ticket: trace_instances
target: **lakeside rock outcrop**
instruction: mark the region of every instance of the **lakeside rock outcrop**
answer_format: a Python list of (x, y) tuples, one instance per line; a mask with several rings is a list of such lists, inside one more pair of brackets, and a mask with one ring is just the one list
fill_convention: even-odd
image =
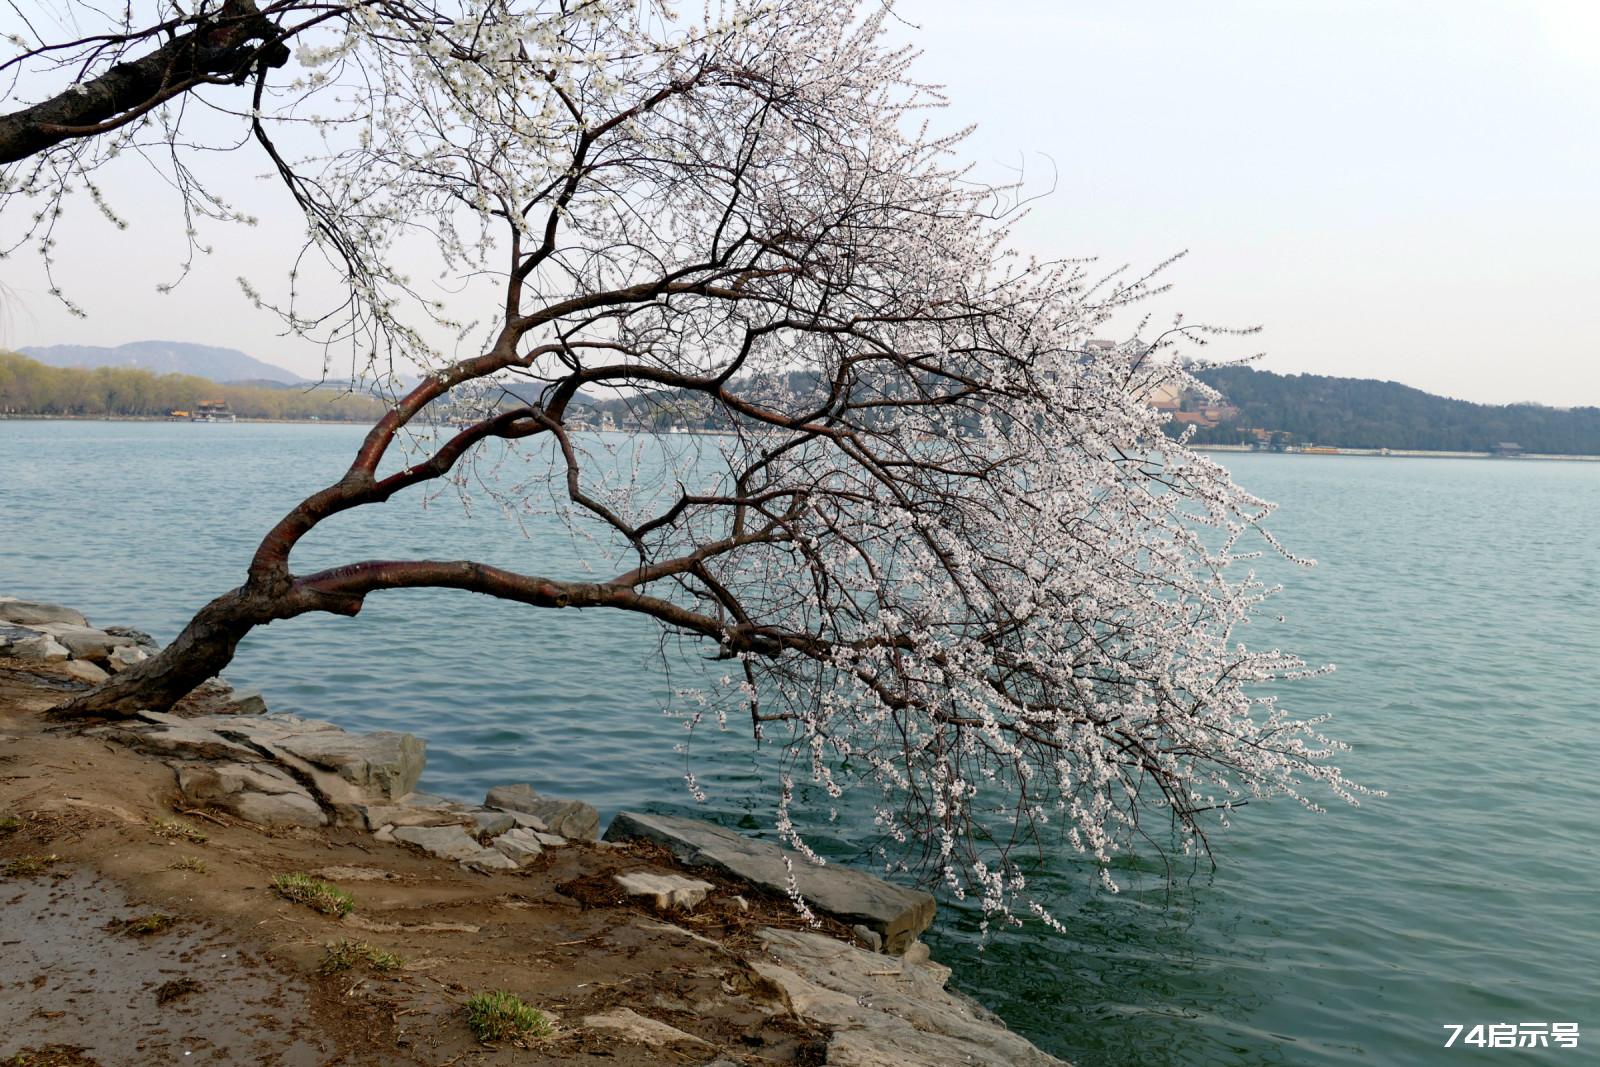
[[(258, 694), (239, 694), (217, 679), (207, 686), (215, 714), (145, 714), (134, 720), (90, 727), (84, 732), (165, 767), (184, 805), (300, 837), (354, 830), (367, 841), (398, 846), (456, 866), (471, 879), (548, 871), (554, 852), (644, 856), (646, 865), (603, 877), (614, 899), (670, 920), (704, 910), (772, 916), (783, 912), (791, 877), (813, 912), (832, 921), (829, 934), (745, 923), (756, 939), (728, 947), (668, 921), (655, 927), (735, 958), (757, 984), (733, 984), (762, 1009), (827, 1034), (824, 1063), (876, 1067), (1059, 1064), (1010, 1031), (992, 1014), (944, 986), (950, 970), (932, 961), (917, 938), (933, 921), (933, 897), (838, 865), (815, 866), (778, 847), (699, 820), (632, 812), (618, 814), (599, 841), (600, 817), (594, 806), (577, 799), (548, 796), (526, 783), (496, 786), (476, 805), (416, 791), (426, 764), (426, 743), (412, 734), (392, 731), (353, 733), (323, 720), (269, 712)], [(75, 664), (108, 664), (119, 649), (146, 652), (154, 643), (135, 630), (96, 629), (69, 608), (0, 598), (0, 654), (62, 672)], [(619, 1006), (578, 1019), (583, 1028), (653, 1047), (673, 1047), (675, 1059), (696, 1063), (746, 1062), (676, 1027)], [(446, 923), (414, 929), (471, 929)]]
[(790, 877), (811, 909), (850, 926), (863, 926), (880, 938), (883, 952), (901, 956), (934, 919), (935, 899), (926, 892), (908, 889), (852, 869), (834, 865), (814, 866), (800, 855), (704, 821), (625, 811), (615, 816), (606, 833), (606, 841), (646, 840), (666, 847), (681, 862), (690, 867), (708, 867), (744, 881), (776, 895), (787, 895)]

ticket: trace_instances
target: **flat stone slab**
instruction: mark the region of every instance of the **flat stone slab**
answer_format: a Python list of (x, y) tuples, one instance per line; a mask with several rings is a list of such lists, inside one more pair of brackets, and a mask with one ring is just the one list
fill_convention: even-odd
[(158, 755), (197, 760), (257, 761), (261, 755), (255, 750), (224, 737), (213, 730), (195, 724), (200, 720), (185, 721), (180, 719), (172, 724), (120, 724), (93, 729), (89, 732), (135, 749)]
[(653, 1046), (680, 1044), (708, 1045), (704, 1040), (667, 1024), (644, 1016), (624, 1006), (584, 1017), (581, 1024), (586, 1028), (608, 1031), (623, 1039)]
[(109, 673), (93, 663), (82, 660), (69, 660), (61, 665), (63, 670), (69, 675), (82, 681), (97, 685), (109, 679)]
[(630, 896), (649, 897), (656, 908), (663, 910), (673, 909), (690, 910), (700, 904), (714, 887), (710, 882), (675, 875), (646, 872), (631, 872), (614, 876), (615, 881)]
[(471, 818), (479, 831), (488, 833), (492, 836), (503, 834), (517, 827), (518, 823), (513, 813), (494, 811), (476, 811), (471, 813)]
[(595, 840), (599, 837), (599, 813), (593, 806), (581, 801), (542, 796), (526, 783), (493, 787), (486, 795), (485, 806), (534, 816), (544, 822), (548, 832), (569, 838)]
[(543, 847), (532, 832), (519, 828), (507, 832), (495, 838), (491, 843), (491, 847), (511, 859), (519, 866), (524, 865), (543, 854)]
[(32, 636), (20, 636), (7, 639), (0, 652), (19, 659), (37, 662), (61, 662), (70, 659), (70, 651), (45, 632), (28, 631)]
[(765, 928), (760, 933), (765, 955), (748, 960), (753, 970), (781, 989), (793, 1012), (830, 1030), (826, 1061), (832, 1067), (1066, 1067), (1065, 1063), (1045, 1053), (1006, 1028), (1002, 1021), (972, 1000), (943, 988), (949, 971), (938, 965), (906, 965), (898, 970), (885, 967), (884, 957), (816, 933)]
[(250, 822), (262, 825), (325, 826), (328, 820), (320, 806), (308, 791), (286, 773), (270, 765), (220, 762), (201, 763), (183, 761), (170, 764), (176, 773), (181, 792), (191, 803), (214, 806), (229, 811)]
[(360, 806), (361, 813), (368, 829), (375, 831), (386, 825), (393, 827), (412, 826), (464, 826), (470, 824), (470, 818), (466, 814), (446, 808), (407, 804), (403, 803), (374, 803)]
[(644, 840), (666, 846), (679, 861), (689, 866), (708, 866), (779, 894), (786, 894), (791, 867), (796, 882), (809, 907), (849, 925), (861, 924), (881, 935), (888, 953), (899, 956), (932, 921), (936, 905), (931, 894), (902, 887), (864, 873), (835, 865), (814, 866), (801, 856), (770, 843), (754, 840), (705, 821), (623, 811), (615, 817), (605, 835), (606, 840)]
[(433, 855), (452, 860), (463, 861), (476, 858), (483, 848), (462, 826), (399, 826), (392, 832), (395, 839), (415, 846)]
[(119, 673), (150, 658), (150, 654), (144, 649), (136, 645), (129, 644), (113, 648), (105, 658), (105, 666), (114, 673)]
[(456, 861), (481, 870), (513, 870), (520, 865), (500, 851), (485, 848), (465, 829), (458, 826), (434, 827), (406, 826), (396, 828), (393, 832), (394, 839), (417, 847), (435, 856)]
[(116, 635), (95, 628), (67, 623), (40, 624), (39, 629), (49, 634), (66, 647), (74, 658), (104, 662), (111, 656), (114, 650), (124, 647), (137, 648), (134, 638)]
[(0, 602), (0, 622), (7, 622), (30, 626), (41, 624), (64, 623), (88, 627), (88, 621), (80, 612), (52, 603), (11, 599)]
[(425, 742), (411, 734), (386, 731), (362, 734), (346, 733), (339, 731), (321, 731), (307, 734), (294, 733), (281, 738), (278, 743), (283, 749), (311, 763), (335, 772), (361, 789), (393, 800), (408, 794), (415, 788), (425, 765)]

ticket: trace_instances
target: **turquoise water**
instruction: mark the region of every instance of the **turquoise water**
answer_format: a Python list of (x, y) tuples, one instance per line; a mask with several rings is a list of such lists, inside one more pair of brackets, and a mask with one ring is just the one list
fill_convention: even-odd
[[(1339, 670), (1290, 690), (1297, 710), (1335, 714), (1330, 731), (1356, 746), (1341, 762), (1349, 775), (1390, 795), (1316, 816), (1284, 802), (1247, 808), (1214, 841), (1219, 866), (1178, 867), (1170, 879), (1154, 855), (1123, 865), (1121, 895), (1099, 892), (1085, 866), (1057, 858), (1044, 876), (1064, 901), (1067, 938), (1028, 929), (977, 948), (974, 918), (946, 906), (930, 940), (965, 988), (1041, 1045), (1082, 1065), (1432, 1064), (1485, 1056), (1499, 1063), (1585, 1063), (1598, 1043), (1600, 780), (1600, 547), (1600, 465), (1228, 454), (1238, 481), (1283, 505), (1273, 527), (1294, 550), (1322, 561), (1309, 573), (1264, 561), (1289, 584), (1276, 606), (1288, 621), (1256, 624), (1251, 643), (1289, 647)], [(677, 658), (666, 677), (651, 624), (619, 614), (523, 611), (465, 593), (410, 591), (372, 597), (359, 621), (313, 617), (276, 624), (248, 639), (229, 677), (264, 689), (272, 705), (362, 728), (410, 728), (430, 740), (427, 788), (474, 799), (487, 786), (517, 779), (617, 807), (684, 807), (682, 724), (661, 714), (676, 684), (694, 684), (699, 666)], [(346, 463), (359, 431), (342, 427), (0, 422), (0, 591), (73, 603), (98, 621), (133, 623), (168, 639), (200, 603), (241, 579), (243, 564), (266, 525)], [(447, 497), (422, 512), (412, 500), (331, 522), (296, 554), (300, 570), (366, 556), (467, 556), (553, 574), (578, 574), (584, 547), (536, 523), (531, 541), (491, 509), (468, 521)], [(699, 735), (688, 758), (711, 793), (710, 814), (755, 830), (767, 825), (771, 778), (746, 738)], [(1444, 1024), (1570, 1022), (1595, 1031), (1576, 1051), (1443, 1049)], [(847, 825), (829, 843), (839, 853), (853, 842)]]

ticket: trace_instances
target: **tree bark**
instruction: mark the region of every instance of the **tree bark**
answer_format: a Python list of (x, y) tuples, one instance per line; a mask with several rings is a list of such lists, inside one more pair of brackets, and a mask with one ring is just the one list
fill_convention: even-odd
[(284, 616), (274, 599), (241, 587), (218, 597), (199, 611), (174, 641), (155, 656), (122, 672), (93, 690), (73, 698), (50, 710), (51, 717), (62, 719), (105, 718), (134, 718), (142, 711), (164, 711), (230, 663), (240, 640), (254, 628)]
[(207, 81), (241, 81), (260, 66), (281, 67), (289, 60), (289, 50), (278, 38), (278, 27), (261, 15), (252, 0), (228, 0), (216, 18), (202, 23), (138, 59), (116, 64), (99, 76), (73, 85), (55, 97), (0, 118), (0, 164), (12, 163), (42, 152), (64, 141), (106, 132), (137, 117), (164, 101)]

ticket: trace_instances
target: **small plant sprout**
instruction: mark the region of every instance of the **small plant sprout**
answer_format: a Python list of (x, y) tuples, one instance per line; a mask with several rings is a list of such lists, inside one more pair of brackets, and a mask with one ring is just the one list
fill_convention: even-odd
[(517, 1041), (532, 1037), (545, 1037), (553, 1032), (552, 1025), (542, 1012), (528, 1005), (509, 991), (498, 990), (474, 994), (465, 1004), (468, 1025), (480, 1042)]
[(169, 929), (176, 921), (174, 916), (160, 912), (154, 912), (125, 920), (122, 925), (122, 932), (127, 935), (140, 937), (155, 934)]
[(294, 872), (277, 875), (272, 879), (272, 886), (279, 895), (293, 902), (303, 904), (320, 913), (339, 917), (343, 917), (355, 908), (355, 900), (351, 894), (329, 883), (315, 879), (303, 873)]
[(61, 856), (54, 854), (44, 855), (25, 855), (9, 861), (4, 868), (4, 874), (8, 877), (15, 878), (32, 877), (42, 873), (51, 866), (60, 861)]
[(191, 872), (204, 874), (207, 870), (206, 862), (203, 858), (196, 856), (185, 856), (178, 860), (168, 865), (167, 870)]
[(367, 942), (342, 939), (325, 945), (325, 954), (318, 968), (318, 974), (331, 975), (360, 966), (379, 972), (395, 971), (405, 963), (398, 955), (381, 950)]
[(207, 836), (201, 831), (181, 821), (158, 818), (151, 820), (151, 829), (159, 837), (169, 840), (182, 840), (197, 844), (203, 844), (208, 840)]

